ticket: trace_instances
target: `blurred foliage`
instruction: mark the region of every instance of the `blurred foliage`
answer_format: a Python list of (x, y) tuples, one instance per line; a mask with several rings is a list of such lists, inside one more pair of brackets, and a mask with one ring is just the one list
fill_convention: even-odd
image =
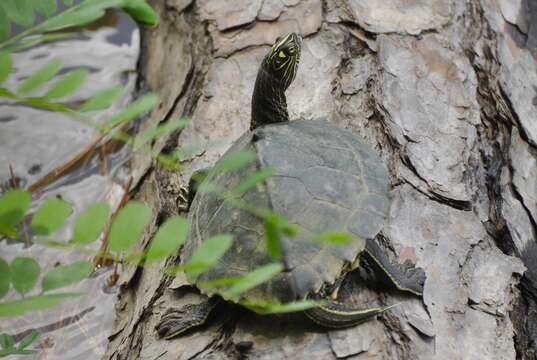
[[(121, 8), (142, 25), (156, 26), (159, 17), (144, 0), (85, 0), (81, 1), (63, 0), (63, 7), (55, 0), (1, 0), (0, 5), (0, 97), (13, 105), (20, 104), (47, 110), (65, 113), (78, 120), (89, 124), (114, 137), (113, 127), (137, 117), (154, 107), (159, 99), (154, 93), (143, 97), (116, 114), (103, 127), (82, 113), (108, 108), (123, 92), (123, 87), (118, 86), (98, 91), (75, 109), (61, 101), (76, 93), (86, 82), (89, 72), (86, 68), (73, 69), (57, 79), (63, 64), (57, 58), (45, 64), (16, 85), (14, 91), (3, 86), (10, 78), (14, 68), (13, 53), (44, 42), (60, 40), (72, 37), (75, 29), (99, 19), (108, 9)], [(72, 285), (86, 278), (93, 272), (94, 266), (88, 260), (55, 267), (43, 275), (38, 262), (28, 257), (16, 257), (9, 263), (0, 257), (0, 299), (6, 296), (12, 288), (21, 298), (0, 303), (0, 318), (19, 316), (31, 311), (42, 310), (56, 306), (64, 300), (82, 295), (78, 293), (57, 292), (56, 290)], [(14, 189), (4, 193), (0, 198), (0, 235), (11, 238), (21, 238), (20, 227), (30, 208), (31, 194), (25, 190)], [(39, 238), (46, 238), (55, 234), (72, 214), (72, 205), (58, 198), (49, 198), (31, 215), (31, 231)], [(85, 246), (99, 239), (110, 218), (110, 210), (107, 204), (97, 203), (89, 206), (75, 221), (73, 238), (70, 243), (74, 246)], [(17, 343), (7, 334), (0, 335), (0, 357), (10, 355), (25, 355), (35, 353), (28, 346), (38, 338), (39, 333), (34, 331)], [(11, 36), (14, 24), (20, 28), (19, 33)], [(144, 206), (139, 211), (147, 214), (149, 210)], [(113, 244), (117, 245), (119, 235), (115, 235)], [(168, 254), (169, 248), (160, 254)], [(152, 252), (158, 252), (158, 245)], [(40, 290), (37, 285), (40, 279)], [(150, 141), (152, 136), (146, 136)]]
[[(36, 36), (45, 41), (48, 34), (57, 37), (61, 31), (68, 31), (70, 28), (84, 26), (102, 17), (106, 10), (113, 8), (121, 8), (135, 20), (141, 24), (154, 27), (159, 21), (158, 16), (145, 0), (84, 0), (75, 5), (72, 1), (63, 0), (66, 9), (58, 13), (58, 1), (54, 0), (1, 0), (0, 5), (0, 50), (6, 51), (19, 50), (30, 44), (34, 44), (32, 36)], [(25, 29), (18, 34), (10, 37), (12, 30), (12, 23)], [(41, 23), (36, 23), (37, 18), (36, 14), (40, 14), (46, 18)]]
[[(64, 296), (69, 298), (81, 294), (51, 292), (76, 283), (88, 277), (95, 267), (90, 261), (78, 261), (71, 264), (57, 266), (42, 276), (40, 289), (36, 289), (41, 272), (40, 266), (34, 259), (26, 257), (17, 257), (9, 263), (0, 257), (0, 298), (4, 297), (12, 287), (21, 296), (21, 300), (0, 303), (0, 317), (18, 316), (32, 310), (55, 306)], [(122, 209), (111, 225), (110, 240), (110, 252), (108, 256), (119, 261), (123, 259), (124, 255), (134, 246), (149, 220), (150, 210), (146, 205), (136, 202), (130, 202)], [(56, 198), (50, 198), (45, 200), (32, 216), (31, 227), (32, 232), (37, 235), (33, 241), (37, 243), (46, 243), (40, 240), (47, 239), (63, 227), (72, 214), (71, 205)], [(73, 237), (66, 245), (79, 246), (86, 246), (99, 239), (102, 231), (111, 218), (108, 206), (101, 203), (94, 203), (77, 217)], [(188, 223), (186, 219), (172, 216), (161, 228), (153, 240), (147, 252), (146, 261), (157, 261), (172, 255), (184, 239), (188, 230)], [(21, 213), (18, 199), (31, 196), (28, 192), (18, 189), (6, 191), (0, 198), (0, 220), (1, 228), (9, 231), (0, 231), (0, 235), (18, 239), (22, 236), (17, 229), (27, 214)], [(43, 300), (43, 304), (35, 304), (39, 300)], [(16, 212), (18, 217), (9, 216)], [(28, 293), (36, 295), (27, 297)]]
[[(55, 306), (63, 299), (75, 297), (83, 294), (55, 292), (56, 290), (72, 285), (88, 277), (93, 270), (93, 264), (87, 261), (79, 261), (72, 264), (58, 266), (44, 274), (40, 283), (40, 289), (36, 289), (41, 272), (40, 266), (33, 258), (17, 257), (9, 263), (0, 257), (0, 268), (2, 275), (0, 282), (0, 298), (4, 297), (12, 287), (21, 296), (20, 300), (11, 301), (0, 303), (0, 317), (8, 317), (21, 315), (29, 311), (40, 310)], [(101, 238), (101, 234), (109, 223), (110, 228), (109, 241), (109, 252), (103, 255), (116, 261), (127, 261), (134, 253), (134, 247), (151, 219), (150, 209), (143, 203), (130, 201), (114, 217), (110, 216), (110, 209), (106, 204), (96, 203), (91, 205), (74, 219), (75, 229), (71, 240), (63, 244), (69, 246), (85, 247)], [(72, 213), (72, 207), (66, 202), (54, 197), (44, 200), (39, 208), (32, 214), (28, 214), (30, 193), (20, 189), (13, 189), (4, 193), (0, 198), (0, 235), (13, 238), (20, 238), (24, 235), (19, 232), (22, 222), (27, 216), (31, 216), (31, 232), (37, 236), (32, 241), (43, 244), (52, 243), (54, 234), (65, 226)], [(170, 218), (160, 227), (147, 248), (141, 256), (131, 258), (136, 262), (142, 259), (146, 266), (151, 262), (160, 261), (174, 254), (187, 237), (189, 226), (187, 219), (178, 216)], [(218, 235), (204, 241), (194, 253), (187, 263), (167, 270), (170, 274), (183, 270), (193, 282), (202, 273), (214, 266), (230, 247), (233, 240), (230, 235)], [(284, 269), (280, 263), (274, 263), (262, 267), (244, 276), (232, 279), (221, 279), (221, 283), (215, 282), (215, 286), (227, 285), (227, 289), (222, 291), (224, 297), (238, 301), (241, 294), (266, 281)], [(273, 219), (276, 229), (286, 229), (283, 225)], [(21, 198), (26, 203), (21, 207)], [(253, 173), (252, 177), (259, 178)]]
[(26, 349), (29, 345), (39, 339), (40, 333), (34, 330), (24, 337), (17, 343), (14, 338), (9, 335), (5, 334), (0, 334), (0, 357), (11, 355), (29, 355), (34, 354), (38, 351)]

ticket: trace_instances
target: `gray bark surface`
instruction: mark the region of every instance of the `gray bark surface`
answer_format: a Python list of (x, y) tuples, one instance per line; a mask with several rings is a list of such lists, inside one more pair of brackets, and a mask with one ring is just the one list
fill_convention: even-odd
[[(210, 166), (249, 127), (251, 95), (258, 66), (269, 45), (281, 34), (295, 30), (305, 36), (298, 76), (287, 92), (290, 118), (325, 118), (361, 137), (380, 154), (389, 169), (392, 203), (389, 219), (380, 236), (393, 257), (401, 261), (409, 259), (427, 271), (423, 300), (392, 293), (364, 292), (358, 297), (346, 293), (349, 301), (373, 300), (384, 304), (403, 303), (377, 319), (347, 330), (328, 331), (314, 326), (302, 315), (260, 316), (231, 305), (221, 308), (208, 325), (172, 341), (158, 340), (154, 328), (165, 308), (202, 299), (180, 276), (172, 280), (154, 268), (128, 268), (123, 274), (123, 288), (117, 308), (116, 327), (105, 358), (119, 359), (535, 359), (537, 331), (537, 241), (537, 120), (537, 5), (529, 0), (246, 0), (170, 0), (153, 2), (163, 18), (158, 28), (145, 32), (142, 68), (147, 87), (161, 93), (161, 105), (143, 125), (149, 127), (186, 115), (193, 119), (182, 132), (161, 140), (156, 145), (167, 152), (178, 146), (192, 151), (185, 155), (182, 173), (169, 173), (141, 155), (132, 162), (136, 180), (136, 196), (154, 207), (154, 225), (138, 246), (145, 248), (157, 224), (178, 211), (179, 186), (186, 184), (193, 171)], [(208, 143), (212, 146), (202, 150), (194, 146)]]

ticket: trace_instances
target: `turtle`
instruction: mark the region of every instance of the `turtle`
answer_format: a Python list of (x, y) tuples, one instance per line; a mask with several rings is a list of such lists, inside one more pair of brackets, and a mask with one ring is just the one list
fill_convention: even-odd
[[(246, 300), (282, 303), (309, 298), (326, 299), (321, 305), (305, 310), (305, 314), (316, 323), (329, 328), (341, 328), (356, 325), (385, 311), (388, 307), (357, 308), (337, 301), (337, 291), (348, 274), (365, 266), (375, 279), (387, 282), (395, 289), (418, 296), (422, 296), (425, 277), (424, 271), (407, 261), (403, 264), (391, 262), (375, 238), (381, 230), (389, 211), (389, 179), (381, 158), (354, 134), (325, 120), (289, 119), (285, 92), (296, 76), (302, 47), (302, 39), (297, 33), (291, 33), (277, 39), (264, 58), (258, 71), (253, 93), (250, 129), (236, 141), (217, 163), (240, 151), (251, 151), (257, 156), (255, 161), (238, 169), (222, 172), (210, 172), (205, 181), (224, 189), (231, 189), (252, 172), (269, 165), (272, 169), (272, 175), (256, 186), (240, 195), (245, 203), (271, 209), (299, 228), (298, 234), (281, 237), (283, 271), (267, 281), (242, 295)], [(265, 237), (265, 224), (262, 218), (210, 192), (194, 192), (195, 185), (191, 184), (191, 203), (189, 207), (190, 232), (181, 250), (181, 261), (187, 261), (204, 240), (220, 233), (232, 234), (234, 240), (232, 245), (213, 268), (196, 278), (195, 285), (209, 298), (201, 303), (169, 308), (162, 316), (156, 327), (159, 337), (171, 338), (204, 323), (219, 301), (219, 293), (212, 288), (203, 286), (210, 280), (241, 276), (275, 260), (268, 255)], [(335, 245), (311, 240), (317, 232), (342, 231), (349, 233), (355, 241)]]

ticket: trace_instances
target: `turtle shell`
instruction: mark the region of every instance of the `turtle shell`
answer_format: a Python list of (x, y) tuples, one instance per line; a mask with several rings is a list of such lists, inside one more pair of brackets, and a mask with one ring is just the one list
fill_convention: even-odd
[[(238, 151), (253, 151), (257, 156), (256, 161), (237, 170), (216, 173), (206, 180), (224, 189), (232, 189), (247, 176), (261, 167), (271, 166), (274, 174), (264, 182), (249, 190), (241, 196), (243, 201), (261, 208), (270, 208), (282, 215), (289, 223), (298, 225), (300, 231), (296, 237), (283, 237), (281, 243), (286, 270), (244, 295), (249, 300), (290, 301), (303, 298), (309, 293), (317, 293), (324, 284), (332, 284), (341, 276), (350, 263), (356, 260), (362, 248), (362, 241), (357, 241), (336, 245), (311, 240), (315, 234), (328, 231), (344, 231), (362, 239), (374, 237), (383, 226), (389, 209), (388, 178), (382, 161), (374, 151), (364, 144), (353, 134), (324, 121), (296, 120), (290, 122), (267, 125), (244, 134), (226, 153), (223, 158)], [(261, 266), (274, 261), (267, 252), (263, 220), (246, 211), (235, 207), (215, 194), (199, 192), (194, 198), (190, 212), (191, 231), (183, 249), (183, 259), (187, 260), (204, 240), (218, 234), (231, 234), (234, 239), (232, 246), (211, 270), (201, 275), (197, 280), (211, 280), (216, 278), (241, 276)], [(206, 294), (213, 294), (212, 289), (202, 289)]]

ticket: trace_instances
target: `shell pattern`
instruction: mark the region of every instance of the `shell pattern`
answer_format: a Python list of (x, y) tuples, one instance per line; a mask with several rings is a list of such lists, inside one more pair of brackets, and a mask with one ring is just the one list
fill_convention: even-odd
[[(328, 231), (344, 231), (363, 239), (374, 237), (381, 229), (389, 212), (388, 179), (383, 163), (377, 154), (353, 134), (325, 121), (311, 120), (297, 120), (289, 122), (263, 126), (245, 134), (230, 148), (223, 158), (234, 152), (247, 150), (254, 151), (258, 160), (237, 170), (217, 173), (206, 180), (224, 189), (231, 189), (250, 173), (264, 166), (271, 166), (274, 174), (264, 182), (244, 193), (241, 198), (249, 204), (264, 208), (271, 208), (300, 229), (297, 237), (282, 237), (285, 271), (245, 294), (246, 298), (280, 302), (301, 299), (310, 293), (317, 293), (324, 284), (332, 284), (340, 277), (348, 264), (356, 260), (361, 249), (358, 242), (334, 245), (312, 240), (315, 234)], [(227, 233), (234, 237), (233, 245), (212, 269), (200, 276), (200, 280), (239, 276), (273, 261), (267, 253), (263, 220), (244, 210), (238, 209), (212, 193), (197, 193), (191, 206), (190, 217), (192, 229), (183, 249), (183, 259), (188, 259), (203, 240), (218, 234)], [(205, 289), (206, 293), (211, 294), (210, 289)]]

